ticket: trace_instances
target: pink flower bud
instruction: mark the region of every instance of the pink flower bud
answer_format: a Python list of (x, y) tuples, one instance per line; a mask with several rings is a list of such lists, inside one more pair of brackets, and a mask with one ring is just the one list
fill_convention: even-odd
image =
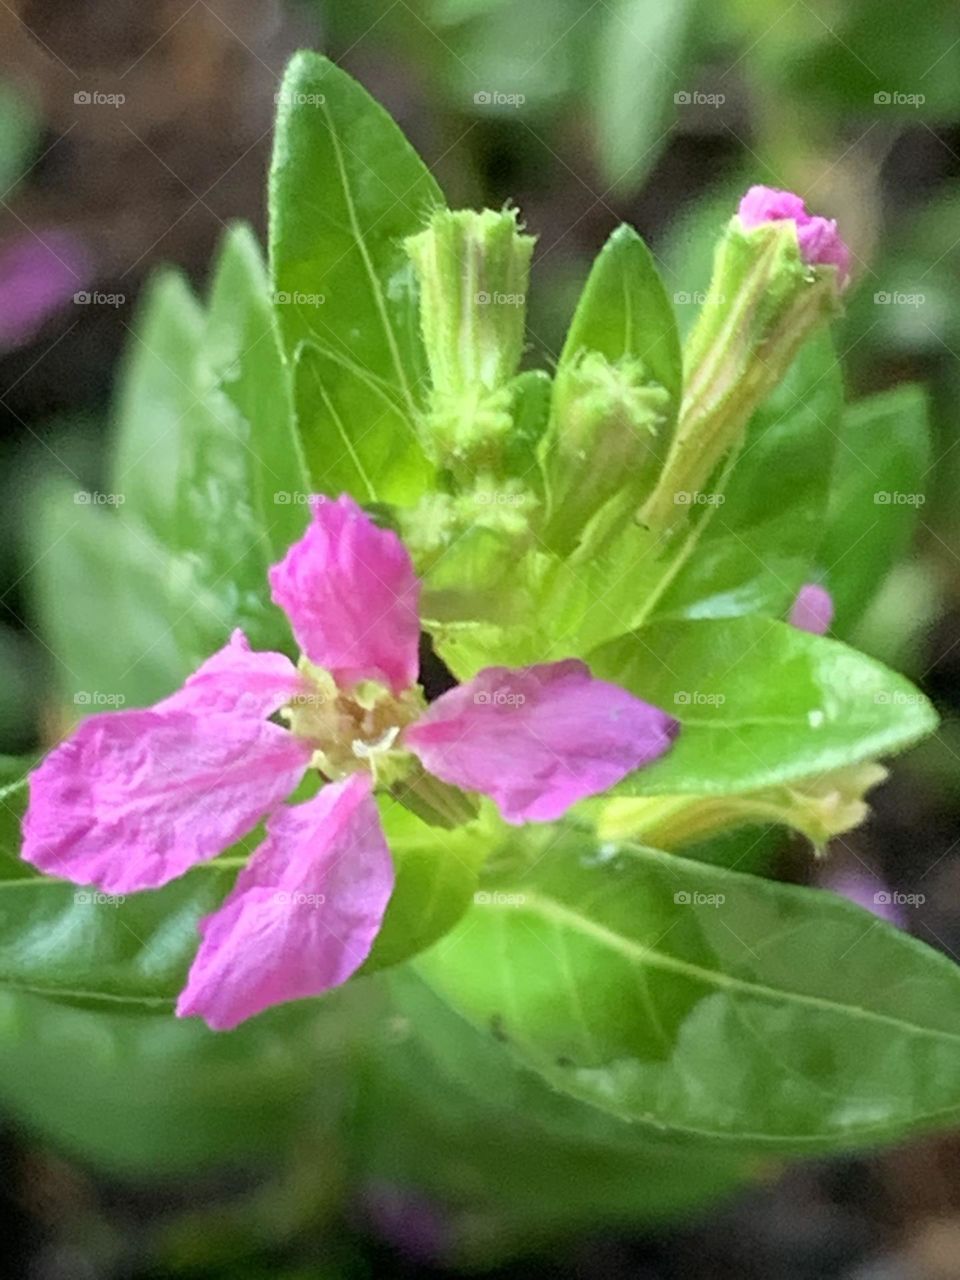
[(798, 242), (802, 258), (811, 265), (830, 265), (836, 267), (840, 286), (846, 285), (850, 272), (850, 250), (838, 233), (836, 221), (808, 213), (803, 199), (795, 193), (755, 184), (740, 201), (739, 216), (742, 224), (748, 230), (770, 221), (792, 220), (796, 225)]
[(821, 636), (827, 632), (833, 619), (834, 607), (832, 598), (827, 589), (816, 583), (808, 583), (801, 587), (790, 612), (788, 620), (796, 628)]

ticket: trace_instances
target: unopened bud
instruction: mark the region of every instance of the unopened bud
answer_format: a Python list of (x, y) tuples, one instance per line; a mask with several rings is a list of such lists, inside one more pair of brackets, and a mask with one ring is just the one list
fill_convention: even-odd
[(419, 278), (421, 325), (432, 382), (426, 443), (438, 463), (462, 474), (475, 472), (478, 466), (495, 468), (510, 431), (513, 394), (508, 386), (520, 363), (524, 342), (527, 286), (534, 239), (519, 230), (516, 210), (474, 212), (437, 210), (424, 231), (406, 240), (406, 248)]
[(885, 768), (874, 761), (834, 769), (791, 785), (777, 786), (739, 795), (719, 796), (674, 796), (612, 799), (603, 807), (596, 826), (601, 840), (639, 839), (653, 846), (669, 851), (712, 838), (740, 826), (775, 824), (794, 829), (807, 837), (819, 854), (831, 839), (860, 825), (870, 813), (865, 794), (888, 776)]
[(753, 187), (718, 244), (710, 290), (684, 351), (685, 387), (678, 427), (657, 485), (639, 513), (640, 522), (656, 531), (668, 531), (685, 509), (675, 501), (678, 492), (696, 492), (707, 488), (712, 473), (743, 437), (751, 416), (785, 375), (800, 348), (813, 331), (836, 313), (849, 270), (849, 254), (832, 221), (807, 214), (801, 198), (788, 193)]
[(544, 468), (551, 512), (543, 539), (562, 555), (573, 547), (588, 521), (615, 495), (622, 492), (633, 496), (628, 507), (635, 508), (657, 469), (657, 437), (669, 411), (670, 395), (663, 386), (650, 380), (641, 361), (627, 356), (614, 363), (598, 352), (587, 352), (558, 373), (554, 394), (553, 411), (544, 452)]

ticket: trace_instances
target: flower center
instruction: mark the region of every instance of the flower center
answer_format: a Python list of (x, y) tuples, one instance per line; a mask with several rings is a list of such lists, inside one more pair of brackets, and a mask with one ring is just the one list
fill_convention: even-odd
[(361, 682), (349, 690), (340, 689), (329, 673), (301, 659), (299, 667), (308, 687), (281, 710), (281, 715), (292, 733), (310, 743), (314, 750), (311, 764), (330, 779), (340, 778), (352, 772), (367, 768), (379, 781), (405, 764), (406, 753), (395, 744), (403, 728), (421, 716), (425, 704), (419, 689), (411, 688), (398, 695), (376, 681)]

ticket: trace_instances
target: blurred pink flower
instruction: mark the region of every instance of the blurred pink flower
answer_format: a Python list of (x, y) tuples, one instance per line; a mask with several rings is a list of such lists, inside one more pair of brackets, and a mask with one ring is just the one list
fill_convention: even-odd
[(45, 230), (41, 236), (24, 234), (0, 246), (0, 351), (13, 350), (30, 342), (48, 319), (68, 303), (89, 281), (91, 270), (90, 255), (82, 241), (72, 234), (61, 230)]
[(816, 583), (804, 584), (798, 593), (790, 612), (788, 620), (791, 625), (816, 635), (823, 635), (828, 631), (833, 618), (834, 608), (832, 597), (827, 589)]

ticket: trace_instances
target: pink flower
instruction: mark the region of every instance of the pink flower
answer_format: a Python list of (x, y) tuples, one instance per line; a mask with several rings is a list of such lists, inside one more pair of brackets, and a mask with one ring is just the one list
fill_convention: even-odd
[(833, 618), (834, 608), (832, 597), (827, 589), (817, 583), (808, 583), (801, 587), (791, 609), (788, 620), (790, 625), (816, 635), (823, 635), (828, 631)]
[(850, 271), (850, 250), (839, 235), (836, 221), (808, 213), (803, 199), (794, 193), (755, 184), (742, 198), (739, 208), (739, 217), (745, 228), (751, 229), (770, 221), (792, 220), (795, 224), (800, 251), (805, 261), (812, 265), (830, 265), (837, 268), (839, 284), (846, 284)]
[[(171, 696), (149, 709), (109, 712), (91, 717), (45, 759), (31, 777), (23, 856), (43, 871), (119, 894), (160, 886), (244, 838), (266, 817), (266, 835), (220, 908), (200, 923), (201, 943), (176, 1009), (180, 1016), (199, 1015), (214, 1029), (228, 1029), (272, 1005), (325, 992), (353, 975), (370, 952), (394, 887), (394, 869), (372, 792), (383, 773), (400, 783), (413, 755), (442, 781), (491, 796), (508, 822), (548, 821), (667, 751), (678, 725), (667, 714), (594, 677), (583, 662), (571, 660), (515, 670), (490, 668), (425, 707), (417, 680), (420, 587), (407, 551), (396, 534), (379, 528), (345, 495), (335, 502), (315, 499), (310, 528), (270, 573), (273, 600), (286, 611), (304, 656), (298, 669), (283, 654), (253, 652), (239, 630)], [(296, 805), (283, 803), (312, 766), (328, 781), (314, 797)], [(269, 719), (282, 710), (284, 726)]]
[[(83, 241), (68, 231), (43, 228), (42, 234), (19, 235), (0, 247), (0, 351), (14, 350), (31, 342), (50, 318), (65, 307), (89, 281), (92, 266), (89, 252)], [(89, 300), (81, 293), (81, 300)]]

